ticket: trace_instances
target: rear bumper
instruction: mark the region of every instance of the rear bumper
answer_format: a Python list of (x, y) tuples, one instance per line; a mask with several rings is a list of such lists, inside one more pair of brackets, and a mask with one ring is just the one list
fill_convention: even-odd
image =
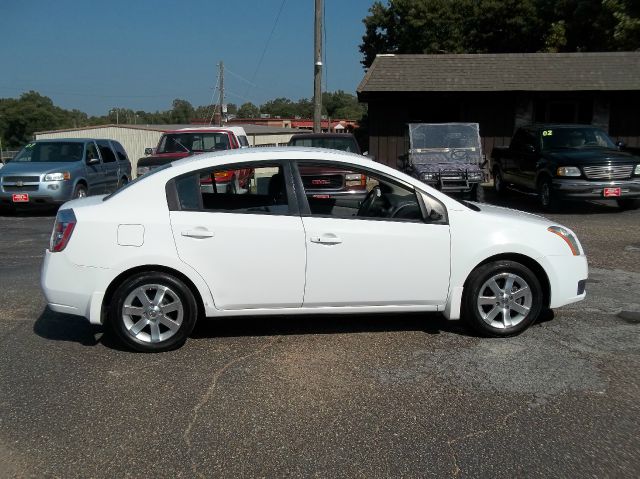
[[(570, 180), (568, 179), (554, 179), (552, 182), (553, 191), (560, 197), (571, 199), (604, 199), (603, 188), (621, 188), (621, 198), (635, 199), (640, 198), (640, 179), (636, 180), (610, 181), (592, 181), (581, 179)], [(607, 198), (611, 200), (616, 198)]]
[(41, 273), (41, 287), (50, 309), (57, 312), (86, 317), (91, 323), (101, 324), (102, 320), (101, 316), (102, 304), (106, 287), (106, 280), (110, 270), (100, 268), (79, 266), (70, 262), (64, 253), (52, 253), (46, 250)]

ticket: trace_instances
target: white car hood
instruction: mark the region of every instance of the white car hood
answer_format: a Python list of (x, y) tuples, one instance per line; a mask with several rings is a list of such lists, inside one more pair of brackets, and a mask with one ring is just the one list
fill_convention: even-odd
[(547, 226), (557, 224), (552, 221), (544, 217), (537, 215), (513, 209), (482, 203), (471, 203), (480, 208), (480, 214), (487, 215), (500, 220), (509, 221), (517, 220), (518, 221), (523, 221), (532, 224), (538, 224)]

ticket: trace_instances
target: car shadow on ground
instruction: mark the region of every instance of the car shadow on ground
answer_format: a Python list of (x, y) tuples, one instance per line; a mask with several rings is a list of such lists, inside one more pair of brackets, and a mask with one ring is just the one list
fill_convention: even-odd
[(619, 213), (623, 211), (614, 200), (591, 201), (561, 201), (553, 212), (547, 212), (540, 206), (537, 194), (524, 193), (514, 190), (508, 190), (504, 196), (497, 196), (491, 187), (485, 187), (485, 195), (484, 202), (491, 205), (499, 206), (518, 210), (541, 215), (552, 214), (561, 214), (582, 215), (605, 214)]
[(12, 208), (0, 207), (0, 216), (5, 217), (55, 217), (57, 213), (58, 209), (57, 207), (41, 207), (25, 209), (21, 208)]
[[(440, 313), (412, 313), (390, 314), (299, 315), (273, 316), (247, 316), (216, 319), (203, 319), (197, 322), (191, 337), (200, 339), (222, 337), (308, 335), (329, 334), (374, 333), (413, 331), (434, 335), (445, 333), (472, 337), (476, 335), (461, 321), (448, 321)], [(33, 325), (34, 334), (47, 340), (72, 342), (87, 346), (95, 346), (100, 344), (108, 348), (123, 351), (130, 351), (120, 344), (108, 327), (93, 325), (82, 317), (54, 312), (46, 307)]]
[(356, 333), (376, 333), (410, 331), (423, 332), (429, 334), (438, 334), (445, 332), (467, 336), (473, 334), (462, 321), (448, 321), (439, 313), (408, 313), (396, 314), (380, 313), (376, 314), (315, 314), (272, 316), (256, 316), (236, 317), (199, 321), (196, 326), (191, 336), (195, 338), (214, 337), (293, 335), (341, 334)]

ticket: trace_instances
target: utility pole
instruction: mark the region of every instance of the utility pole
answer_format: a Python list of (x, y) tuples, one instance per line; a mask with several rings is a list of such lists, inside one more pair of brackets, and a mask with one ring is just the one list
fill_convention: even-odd
[(315, 35), (314, 48), (315, 57), (314, 70), (314, 116), (313, 129), (314, 133), (321, 133), (322, 99), (322, 24), (323, 0), (315, 0), (315, 18), (314, 31)]
[(220, 117), (219, 126), (223, 126), (223, 115), (224, 93), (224, 66), (223, 61), (220, 61), (219, 66), (219, 82), (220, 86), (219, 107)]

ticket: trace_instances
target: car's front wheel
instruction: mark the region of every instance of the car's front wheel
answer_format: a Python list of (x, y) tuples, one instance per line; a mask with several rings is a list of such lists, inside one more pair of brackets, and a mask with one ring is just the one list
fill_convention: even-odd
[(494, 185), (494, 190), (498, 196), (503, 196), (507, 194), (506, 185), (502, 177), (502, 174), (499, 168), (495, 168), (493, 173)]
[(543, 309), (544, 296), (539, 280), (529, 268), (517, 262), (504, 260), (488, 263), (477, 268), (471, 273), (464, 290), (463, 301), (463, 317), (472, 328), (482, 335), (499, 337), (517, 335), (533, 324)]
[(632, 210), (639, 209), (640, 207), (640, 200), (638, 199), (618, 199), (617, 202), (619, 207), (624, 210)]
[(181, 279), (162, 272), (145, 272), (133, 276), (124, 281), (114, 293), (109, 311), (109, 322), (116, 335), (129, 347), (135, 350), (145, 352), (159, 352), (178, 348), (184, 343), (194, 327), (197, 316), (197, 305), (193, 294), (189, 288)]

